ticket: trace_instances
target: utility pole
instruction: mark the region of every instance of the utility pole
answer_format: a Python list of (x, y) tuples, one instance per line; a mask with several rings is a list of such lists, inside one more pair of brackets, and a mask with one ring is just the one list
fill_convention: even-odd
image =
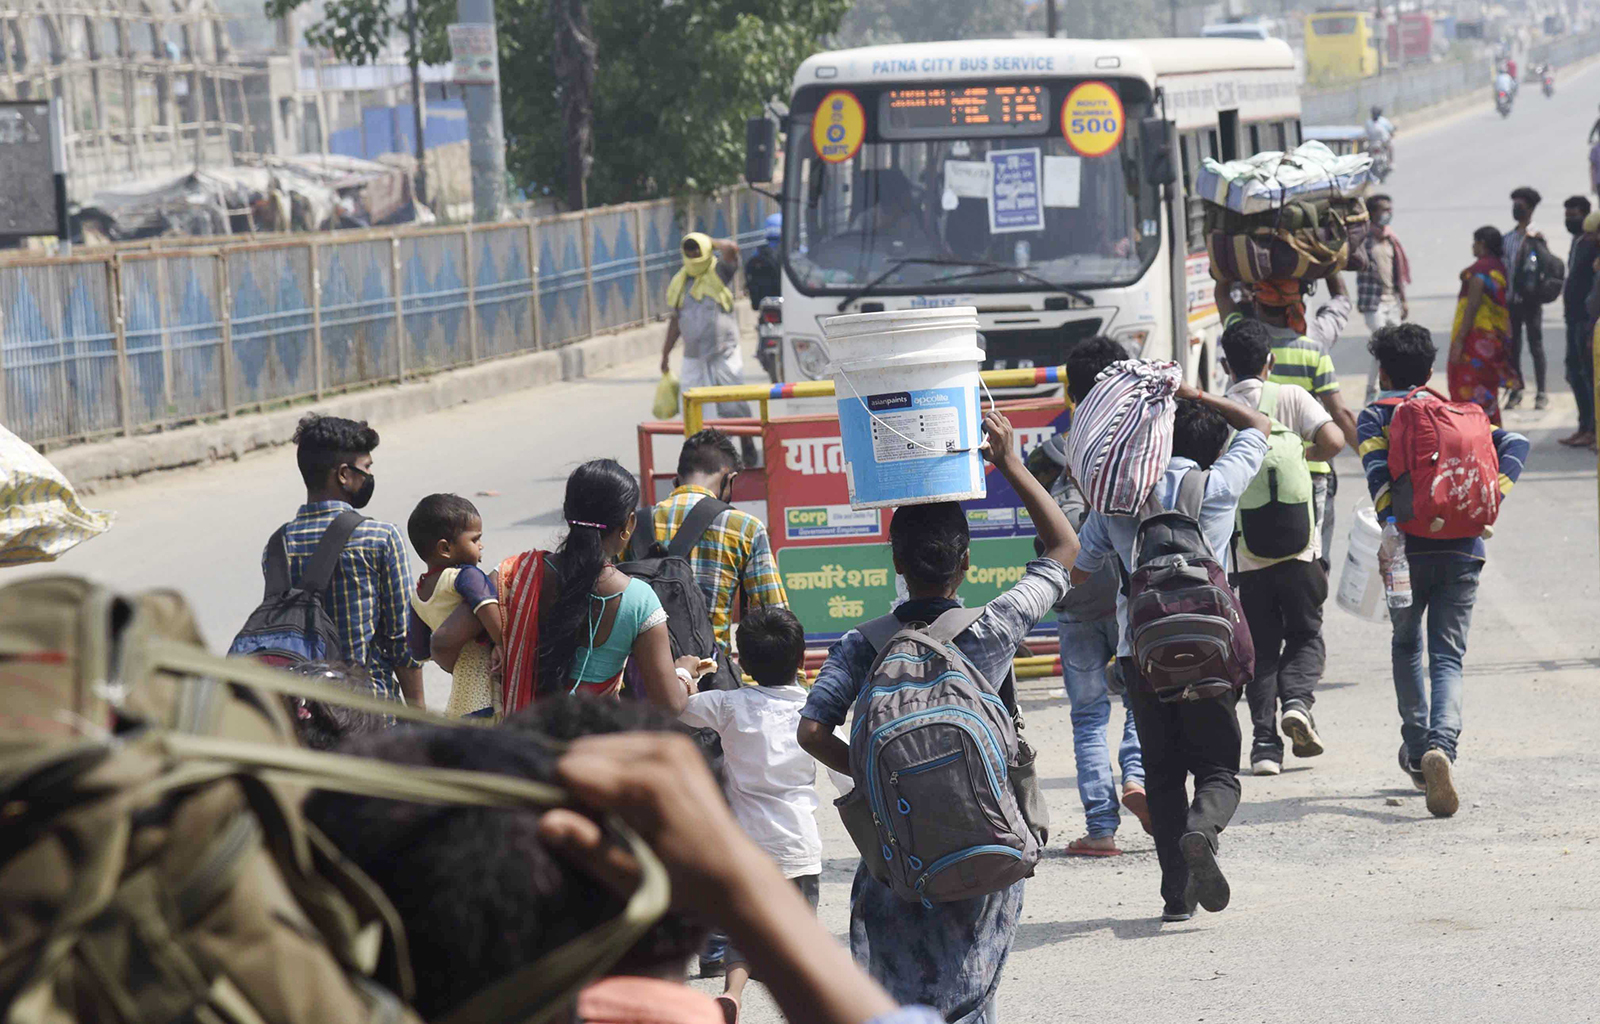
[(415, 201), (419, 204), (427, 205), (427, 174), (425, 160), (425, 97), (421, 82), (416, 0), (407, 0), (406, 6), (408, 27), (408, 58), (413, 105), (416, 167), (414, 178)]
[(1179, 33), (1178, 0), (1170, 0), (1170, 28), (1169, 35), (1173, 37), (1177, 37)]
[(1046, 34), (1047, 38), (1055, 38), (1058, 33), (1058, 21), (1057, 0), (1046, 0)]
[[(452, 26), (452, 48), (456, 51), (457, 79), (462, 80), (462, 63), (474, 64), (474, 71), (462, 86), (468, 118), (469, 146), (475, 222), (498, 221), (505, 202), (505, 145), (498, 75), (498, 47), (495, 26), (494, 0), (457, 0), (458, 25)], [(462, 53), (467, 47), (457, 44), (457, 29), (463, 41), (470, 40), (470, 54)], [(464, 56), (474, 56), (476, 60), (463, 61)]]

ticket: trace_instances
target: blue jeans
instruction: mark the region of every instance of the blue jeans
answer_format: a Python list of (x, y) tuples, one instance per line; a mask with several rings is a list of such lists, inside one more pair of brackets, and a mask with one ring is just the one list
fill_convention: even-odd
[[(1107, 739), (1111, 708), (1106, 672), (1107, 663), (1117, 654), (1118, 626), (1115, 616), (1095, 622), (1060, 622), (1059, 627), (1064, 686), (1071, 708), (1078, 789), (1085, 809), (1088, 836), (1098, 838), (1115, 835), (1120, 819), (1120, 808)], [(1144, 782), (1142, 754), (1133, 716), (1124, 695), (1125, 722), (1118, 756), (1124, 782)]]
[[(1462, 725), (1463, 680), (1462, 669), (1468, 633), (1482, 566), (1480, 560), (1449, 556), (1412, 556), (1410, 566), (1413, 603), (1409, 608), (1390, 610), (1393, 626), (1392, 653), (1393, 674), (1403, 738), (1409, 759), (1416, 762), (1431, 748), (1438, 748), (1454, 761)], [(1429, 669), (1424, 673), (1422, 619), (1427, 612), (1426, 643)]]

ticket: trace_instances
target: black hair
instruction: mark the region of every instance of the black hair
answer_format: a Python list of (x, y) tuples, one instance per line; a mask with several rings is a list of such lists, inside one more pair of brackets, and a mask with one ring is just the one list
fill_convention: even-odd
[(1521, 201), (1527, 204), (1531, 212), (1541, 203), (1542, 198), (1539, 192), (1531, 187), (1524, 186), (1511, 191), (1510, 198), (1514, 201)]
[(1221, 334), (1220, 343), (1231, 372), (1236, 380), (1259, 376), (1264, 369), (1273, 347), (1272, 337), (1266, 326), (1259, 321), (1251, 319), (1239, 319), (1232, 324)]
[(1494, 226), (1484, 226), (1475, 230), (1473, 237), (1475, 241), (1482, 243), (1489, 254), (1498, 258), (1503, 256), (1504, 248), (1503, 234)]
[[(352, 709), (342, 705), (311, 699), (285, 696), (284, 700), (297, 735), (304, 745), (313, 750), (331, 750), (347, 737), (379, 731), (387, 726), (386, 717)], [(369, 671), (364, 665), (344, 662), (315, 661), (298, 663), (290, 668), (290, 672), (327, 684), (344, 688), (358, 694), (377, 697), (383, 695), (372, 683)]]
[(680, 455), (677, 470), (679, 482), (692, 475), (710, 475), (726, 471), (739, 471), (742, 465), (738, 450), (730, 436), (716, 428), (705, 428), (685, 439)]
[(692, 258), (699, 258), (707, 254), (700, 251), (699, 246), (696, 240), (686, 236), (682, 241), (681, 248), (684, 253)]
[(455, 494), (438, 493), (426, 496), (416, 505), (407, 522), (408, 536), (418, 555), (425, 561), (432, 555), (435, 546), (439, 540), (454, 542), (457, 537), (468, 530), (474, 521), (482, 522), (480, 513), (470, 501)]
[(1202, 469), (1208, 469), (1221, 454), (1228, 435), (1228, 423), (1220, 413), (1194, 399), (1178, 399), (1176, 405), (1173, 432), (1173, 456), (1190, 458)]
[(1392, 207), (1393, 203), (1391, 195), (1379, 193), (1371, 195), (1367, 197), (1365, 202), (1366, 208), (1369, 214), (1374, 214), (1379, 203), (1389, 203)]
[(765, 606), (754, 609), (743, 616), (738, 625), (736, 635), (740, 666), (761, 685), (778, 686), (794, 684), (805, 655), (805, 630), (796, 616), (785, 607)]
[(1367, 348), (1386, 375), (1394, 389), (1408, 389), (1426, 384), (1432, 374), (1437, 351), (1429, 330), (1415, 322), (1381, 327), (1373, 333)]
[(945, 501), (899, 507), (895, 510), (890, 521), (890, 539), (894, 559), (908, 581), (926, 587), (945, 586), (953, 582), (961, 571), (961, 562), (969, 547), (970, 535), (966, 514), (957, 502)]
[(722, 751), (719, 736), (714, 730), (689, 728), (656, 706), (643, 701), (625, 699), (621, 701), (563, 692), (530, 704), (506, 720), (505, 727), (529, 731), (558, 742), (569, 742), (587, 736), (636, 731), (671, 731), (685, 735), (694, 741), (720, 785), (723, 781)]
[(1592, 211), (1592, 206), (1590, 201), (1586, 196), (1580, 195), (1573, 195), (1564, 201), (1564, 207), (1569, 209), (1575, 207), (1581, 210), (1583, 215), (1586, 216)]
[(538, 652), (539, 694), (567, 692), (578, 647), (592, 608), (589, 596), (609, 560), (602, 541), (606, 534), (624, 525), (639, 503), (640, 487), (632, 474), (613, 459), (597, 459), (580, 465), (568, 478), (562, 512), (569, 526), (568, 534), (547, 564), (544, 587), (539, 603), (539, 643)]
[[(622, 897), (549, 851), (537, 833), (543, 808), (515, 810), (402, 802), (320, 791), (306, 799), (305, 815), (387, 894), (399, 914), (406, 933), (416, 985), (415, 1007), (424, 1019), (439, 1019), (480, 991), (622, 910)], [(490, 772), (544, 782), (555, 781), (555, 749), (516, 729), (408, 726), (358, 737), (342, 745), (339, 751), (404, 765)], [(612, 973), (647, 973), (687, 959), (705, 938), (706, 930), (688, 917), (669, 911), (612, 969)], [(627, 705), (609, 702), (618, 712)]]
[(1102, 335), (1097, 335), (1082, 341), (1071, 349), (1066, 358), (1067, 378), (1066, 390), (1075, 404), (1081, 403), (1092, 389), (1100, 372), (1113, 363), (1129, 359), (1129, 354), (1120, 344)]
[(310, 412), (299, 421), (292, 439), (297, 448), (297, 463), (306, 486), (310, 488), (320, 487), (326, 484), (330, 475), (359, 456), (371, 453), (379, 444), (379, 433), (364, 422)]

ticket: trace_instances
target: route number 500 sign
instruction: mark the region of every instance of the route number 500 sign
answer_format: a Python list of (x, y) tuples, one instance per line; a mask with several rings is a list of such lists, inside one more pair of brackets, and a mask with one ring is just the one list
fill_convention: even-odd
[(1085, 157), (1099, 157), (1111, 152), (1121, 140), (1125, 126), (1124, 108), (1116, 91), (1105, 82), (1091, 81), (1076, 86), (1064, 100), (1061, 111), (1062, 134), (1076, 152)]

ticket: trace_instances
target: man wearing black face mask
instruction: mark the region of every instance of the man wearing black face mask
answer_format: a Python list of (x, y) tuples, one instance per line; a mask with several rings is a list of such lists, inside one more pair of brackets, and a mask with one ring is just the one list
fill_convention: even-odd
[(1592, 321), (1587, 312), (1586, 302), (1595, 282), (1595, 259), (1600, 256), (1600, 240), (1585, 231), (1585, 221), (1591, 211), (1591, 203), (1586, 196), (1575, 195), (1564, 201), (1564, 222), (1573, 239), (1569, 253), (1563, 299), (1566, 328), (1566, 378), (1574, 393), (1578, 412), (1577, 430), (1572, 436), (1559, 439), (1559, 443), (1571, 447), (1585, 447), (1595, 443), (1596, 435), (1591, 338)]
[[(342, 552), (324, 597), (324, 606), (340, 632), (343, 659), (366, 667), (374, 683), (390, 696), (417, 707), (424, 706), (421, 665), (407, 652), (406, 637), (412, 578), (404, 537), (397, 525), (366, 518), (356, 525)], [(306, 571), (322, 536), (342, 512), (366, 507), (375, 490), (372, 452), (380, 441), (377, 432), (366, 423), (312, 413), (300, 420), (294, 436), (298, 466), (306, 487), (306, 501), (283, 529), (291, 584), (297, 583)]]
[[(1542, 235), (1530, 229), (1531, 219), (1541, 200), (1540, 193), (1529, 187), (1520, 187), (1511, 193), (1515, 227), (1504, 234), (1504, 261), (1507, 269), (1510, 322), (1510, 345), (1508, 355), (1512, 368), (1522, 377), (1522, 354), (1524, 337), (1531, 354), (1537, 388), (1535, 408), (1541, 410), (1548, 407), (1548, 395), (1546, 389), (1546, 360), (1542, 334), (1542, 306), (1538, 300), (1522, 295), (1517, 280), (1527, 255), (1536, 242), (1542, 244)], [(1518, 386), (1510, 392), (1504, 407), (1509, 410), (1520, 406), (1524, 387)]]

